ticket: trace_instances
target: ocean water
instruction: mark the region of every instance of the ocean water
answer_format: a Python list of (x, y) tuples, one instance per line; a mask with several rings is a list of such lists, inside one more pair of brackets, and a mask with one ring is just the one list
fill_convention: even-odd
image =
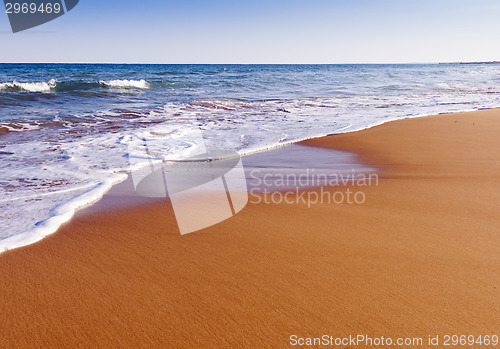
[(207, 147), (230, 150), (245, 154), (308, 138), (363, 129), (392, 120), (441, 113), (500, 107), (500, 65), (490, 64), (376, 65), (105, 65), (83, 64), (0, 64), (0, 251), (31, 243), (56, 230), (59, 225), (70, 218), (78, 207), (96, 201), (114, 184), (124, 179), (129, 168), (128, 150), (140, 139), (147, 139), (159, 158), (174, 160), (187, 156), (201, 147), (199, 133)]

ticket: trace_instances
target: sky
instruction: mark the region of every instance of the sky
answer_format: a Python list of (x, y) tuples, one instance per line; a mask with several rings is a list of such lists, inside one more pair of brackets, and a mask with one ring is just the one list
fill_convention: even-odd
[(422, 63), (464, 61), (500, 61), (500, 0), (247, 0), (81, 0), (75, 8), (63, 16), (33, 29), (13, 34), (3, 7), (0, 16), (0, 62), (11, 63), (34, 62), (135, 63), (355, 63)]

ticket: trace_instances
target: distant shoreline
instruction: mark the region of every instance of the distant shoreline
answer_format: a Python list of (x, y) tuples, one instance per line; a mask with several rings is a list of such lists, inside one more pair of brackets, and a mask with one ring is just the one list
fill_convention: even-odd
[(442, 62), (438, 64), (500, 64), (500, 61), (488, 61), (484, 62)]
[(477, 61), (479, 62), (400, 62), (382, 63), (378, 62), (374, 63), (365, 62), (361, 63), (159, 63), (137, 62), (20, 62), (0, 62), (0, 65), (51, 65), (84, 65), (117, 66), (121, 65), (134, 66), (274, 66), (278, 65), (285, 66), (364, 66), (386, 66), (391, 65), (395, 66), (408, 65), (435, 65), (458, 64), (474, 64), (478, 65), (483, 64), (500, 64), (500, 61), (487, 61), (483, 62)]

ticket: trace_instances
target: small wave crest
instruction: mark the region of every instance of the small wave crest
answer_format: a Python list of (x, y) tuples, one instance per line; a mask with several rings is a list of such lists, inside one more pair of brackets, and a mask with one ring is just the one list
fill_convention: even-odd
[(26, 130), (33, 129), (32, 125), (27, 124), (25, 128), (24, 125), (18, 125), (12, 124), (0, 123), (0, 135), (9, 133), (10, 132), (22, 131)]
[(0, 83), (0, 91), (5, 92), (19, 92), (23, 91), (30, 92), (48, 92), (56, 88), (57, 82), (55, 79), (52, 79), (47, 82), (31, 82), (23, 83), (15, 81), (11, 82), (4, 83)]
[(140, 80), (113, 80), (105, 81), (103, 80), (99, 81), (100, 84), (105, 85), (110, 87), (125, 88), (136, 88), (145, 89), (149, 88), (149, 84), (146, 80), (142, 79)]

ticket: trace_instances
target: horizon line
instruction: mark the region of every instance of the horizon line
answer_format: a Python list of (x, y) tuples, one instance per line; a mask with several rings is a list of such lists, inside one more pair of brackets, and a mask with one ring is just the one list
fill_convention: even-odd
[(376, 62), (335, 63), (159, 63), (137, 62), (0, 62), (0, 64), (79, 64), (124, 65), (415, 65), (438, 64), (500, 64), (500, 61), (493, 60), (491, 61), (453, 61), (431, 62), (394, 62), (388, 63), (380, 62), (374, 63)]

